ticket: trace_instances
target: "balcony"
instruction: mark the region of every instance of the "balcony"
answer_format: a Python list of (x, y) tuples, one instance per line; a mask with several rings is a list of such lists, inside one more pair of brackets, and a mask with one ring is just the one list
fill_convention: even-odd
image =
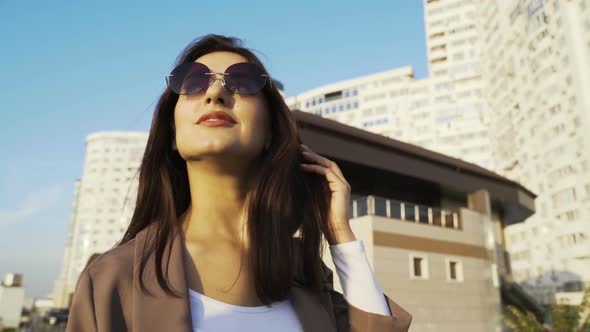
[(430, 54), (430, 58), (433, 59), (437, 59), (446, 58), (446, 56), (447, 54), (445, 49), (438, 46), (436, 46), (431, 50)]
[(414, 223), (457, 230), (462, 230), (462, 223), (458, 209), (453, 211), (405, 202), (369, 195), (369, 196), (358, 198), (351, 201), (352, 218), (368, 215), (373, 215), (391, 218)]
[(434, 58), (434, 57), (430, 60), (431, 64), (434, 64), (443, 63), (447, 61), (447, 57), (445, 56), (441, 56), (443, 57)]
[(432, 40), (439, 38), (441, 38), (445, 36), (445, 32), (443, 31), (439, 31), (441, 32), (431, 33), (433, 34), (429, 35), (429, 39)]

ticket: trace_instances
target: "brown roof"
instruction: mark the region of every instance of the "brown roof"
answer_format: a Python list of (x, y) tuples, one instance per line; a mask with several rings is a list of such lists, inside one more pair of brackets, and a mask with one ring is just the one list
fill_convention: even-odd
[(441, 188), (452, 188), (453, 191), (467, 193), (482, 189), (487, 189), (493, 204), (501, 206), (509, 223), (519, 222), (534, 213), (534, 204), (535, 194), (520, 184), (482, 167), (471, 163), (377, 134), (294, 109), (293, 113), (298, 123), (304, 143), (320, 154), (337, 160), (351, 163), (379, 171), (383, 174), (393, 173), (426, 181), (437, 184)]

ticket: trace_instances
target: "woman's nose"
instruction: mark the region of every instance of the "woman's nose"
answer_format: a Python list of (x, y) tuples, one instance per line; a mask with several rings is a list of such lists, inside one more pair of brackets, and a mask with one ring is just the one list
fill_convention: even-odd
[(217, 103), (224, 104), (225, 100), (224, 101), (225, 96), (223, 95), (227, 92), (223, 84), (223, 76), (219, 75), (212, 75), (211, 78), (210, 83), (206, 91), (205, 100), (207, 104), (212, 103)]

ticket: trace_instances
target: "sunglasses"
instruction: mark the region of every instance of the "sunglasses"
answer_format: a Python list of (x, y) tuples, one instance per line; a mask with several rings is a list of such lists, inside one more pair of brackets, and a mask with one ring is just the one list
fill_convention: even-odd
[(176, 93), (180, 95), (184, 95), (195, 94), (205, 90), (217, 79), (216, 75), (221, 75), (222, 84), (225, 88), (234, 93), (243, 94), (256, 94), (264, 87), (267, 81), (272, 82), (269, 75), (266, 75), (262, 69), (255, 64), (246, 62), (234, 64), (228, 67), (224, 73), (217, 73), (213, 72), (204, 64), (197, 62), (189, 62), (177, 66), (166, 78), (167, 85)]

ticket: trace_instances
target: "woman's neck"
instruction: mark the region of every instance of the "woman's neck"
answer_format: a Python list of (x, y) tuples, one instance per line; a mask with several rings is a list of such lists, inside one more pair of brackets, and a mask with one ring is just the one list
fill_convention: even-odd
[(212, 240), (216, 238), (243, 244), (248, 239), (245, 235), (246, 228), (246, 203), (251, 184), (249, 180), (253, 178), (245, 170), (220, 168), (202, 163), (187, 163), (191, 199), (191, 203), (184, 216), (183, 222), (187, 242), (196, 241), (201, 238)]

